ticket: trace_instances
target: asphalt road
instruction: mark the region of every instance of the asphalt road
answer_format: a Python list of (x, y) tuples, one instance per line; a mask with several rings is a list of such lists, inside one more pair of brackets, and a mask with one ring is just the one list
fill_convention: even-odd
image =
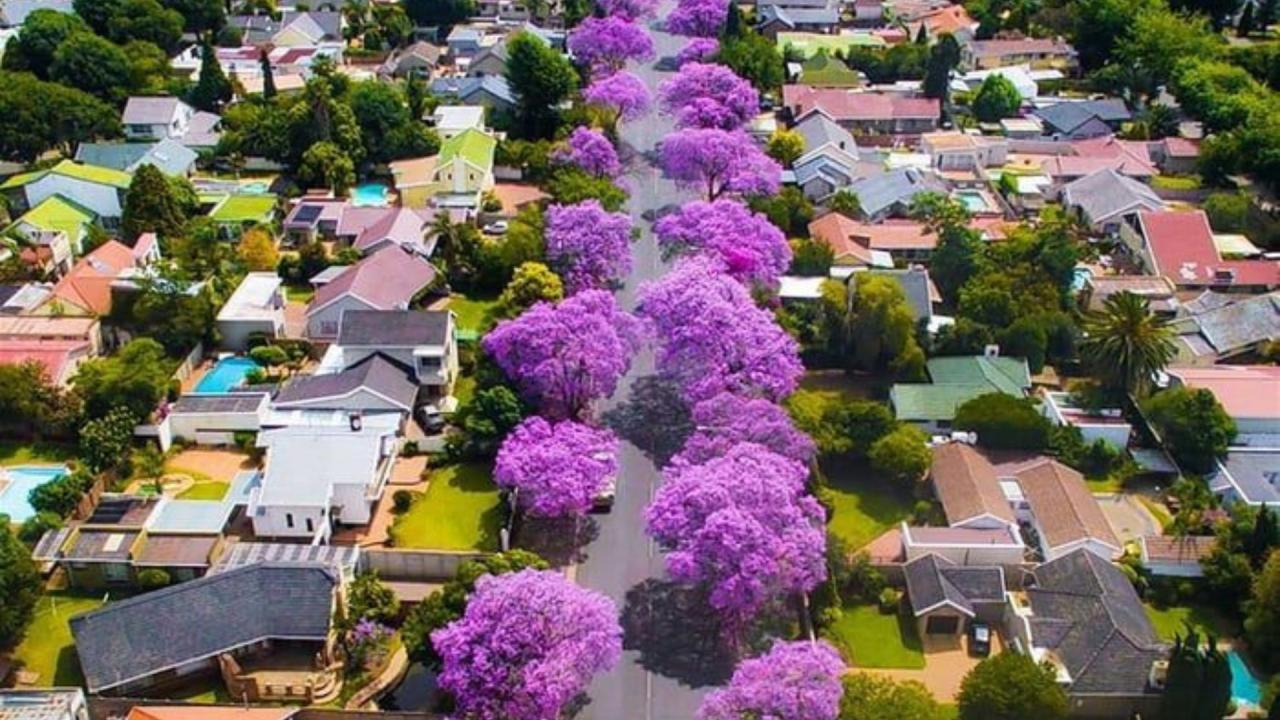
[[(703, 602), (665, 581), (662, 553), (644, 533), (643, 513), (661, 480), (655, 461), (680, 440), (680, 407), (662, 392), (655, 392), (652, 350), (646, 349), (637, 357), (614, 397), (605, 404), (605, 416), (623, 438), (617, 496), (611, 513), (595, 516), (596, 532), (577, 571), (577, 582), (612, 597), (621, 610), (625, 634), (623, 658), (613, 672), (597, 677), (589, 689), (589, 702), (577, 716), (591, 720), (691, 720), (707, 689), (724, 681), (730, 669), (718, 646), (713, 620), (705, 615)], [(643, 118), (623, 125), (619, 130), (630, 200), (627, 208), (642, 235), (633, 246), (633, 271), (617, 298), (626, 309), (633, 309), (640, 284), (661, 276), (666, 269), (651, 232), (654, 214), (692, 199), (693, 195), (679, 190), (654, 166), (655, 148), (672, 129), (672, 122), (655, 109)], [(670, 75), (670, 61), (687, 40), (650, 27), (658, 57), (654, 62), (628, 68), (644, 79), (655, 96), (659, 84)], [(664, 16), (674, 3), (667, 1), (659, 15)]]

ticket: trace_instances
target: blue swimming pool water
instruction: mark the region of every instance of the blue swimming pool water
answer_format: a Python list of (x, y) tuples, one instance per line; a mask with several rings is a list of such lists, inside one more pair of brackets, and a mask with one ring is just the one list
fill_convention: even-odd
[(250, 358), (236, 357), (229, 357), (221, 360), (203, 376), (195, 388), (196, 393), (224, 393), (244, 383), (245, 377), (250, 371), (261, 367)]
[(0, 513), (8, 516), (12, 523), (21, 523), (36, 513), (28, 501), (28, 496), (32, 489), (65, 475), (68, 469), (64, 466), (50, 467), (35, 467), (22, 466), (4, 468), (4, 473), (9, 482), (0, 492)]
[(359, 185), (351, 190), (351, 202), (358, 207), (384, 207), (389, 205), (388, 187), (380, 183), (373, 182)]
[(990, 209), (986, 200), (981, 193), (975, 192), (957, 191), (953, 196), (958, 200), (971, 212), (978, 212)]
[(1232, 696), (1239, 702), (1246, 702), (1256, 706), (1260, 706), (1262, 688), (1259, 680), (1254, 675), (1242, 657), (1234, 650), (1228, 650), (1227, 655), (1232, 675)]
[(239, 187), (240, 193), (253, 194), (265, 194), (269, 192), (270, 186), (266, 181), (250, 181), (252, 182), (242, 183)]

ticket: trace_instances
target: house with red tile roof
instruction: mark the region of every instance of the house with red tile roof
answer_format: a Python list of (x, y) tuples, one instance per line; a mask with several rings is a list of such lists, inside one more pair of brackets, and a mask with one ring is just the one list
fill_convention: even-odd
[(88, 341), (66, 340), (0, 340), (0, 365), (14, 365), (32, 362), (40, 365), (44, 370), (49, 381), (56, 386), (66, 385), (81, 363), (93, 356), (93, 346)]
[(1137, 237), (1130, 236), (1130, 246), (1153, 273), (1168, 278), (1181, 290), (1194, 289), (1213, 289), (1221, 291), (1253, 293), (1268, 291), (1280, 287), (1280, 263), (1268, 259), (1224, 260), (1219, 254), (1207, 216), (1203, 211), (1148, 210), (1137, 214)]
[(892, 267), (894, 258), (917, 259), (928, 256), (937, 245), (937, 236), (917, 221), (905, 219), (891, 219), (875, 224), (855, 220), (833, 211), (808, 224), (810, 236), (826, 243), (835, 252), (835, 264), (839, 266)]
[(318, 288), (306, 311), (306, 336), (312, 340), (331, 341), (337, 337), (343, 314), (349, 310), (403, 310), (408, 308), (414, 297), (431, 285), (436, 277), (436, 270), (428, 261), (397, 246), (386, 246), (343, 270), (332, 279)]
[(1032, 68), (1071, 71), (1078, 67), (1078, 56), (1073, 46), (1060, 38), (1018, 38), (1004, 39), (973, 40), (961, 47), (961, 65), (966, 69), (987, 69), (1020, 65), (1026, 65)]
[(155, 234), (147, 233), (138, 238), (133, 248), (115, 240), (108, 241), (80, 259), (54, 287), (51, 296), (35, 313), (43, 315), (82, 316), (106, 316), (112, 309), (113, 288), (120, 288), (140, 268), (145, 267), (160, 257)]
[(806, 85), (786, 85), (783, 89), (783, 101), (794, 122), (799, 122), (811, 113), (820, 111), (856, 136), (915, 136), (937, 130), (940, 114), (939, 99), (914, 97), (899, 93), (873, 92), (844, 88), (816, 88)]
[(1256, 365), (1216, 365), (1205, 367), (1171, 367), (1166, 369), (1172, 386), (1206, 389), (1212, 392), (1225, 411), (1236, 423), (1240, 434), (1280, 434), (1280, 367)]
[(918, 37), (922, 25), (925, 29), (926, 36), (931, 39), (935, 39), (944, 34), (951, 34), (963, 45), (974, 36), (979, 25), (961, 4), (949, 4), (926, 10), (922, 12), (912, 12), (902, 17), (903, 7), (895, 7), (896, 12), (904, 22), (911, 38)]
[(1029, 518), (1046, 560), (1050, 561), (1067, 555), (1079, 549), (1085, 549), (1108, 561), (1118, 558), (1123, 552), (1123, 546), (1079, 472), (1055, 460), (1047, 458), (1017, 472), (1015, 477), (1029, 508)]

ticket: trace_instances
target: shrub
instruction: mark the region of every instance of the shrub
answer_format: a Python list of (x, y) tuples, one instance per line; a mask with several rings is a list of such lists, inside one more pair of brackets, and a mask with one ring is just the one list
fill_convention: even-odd
[(21, 541), (29, 545), (35, 545), (47, 531), (57, 529), (63, 526), (62, 518), (54, 512), (43, 511), (37, 513), (24, 521), (19, 531), (18, 536)]
[(1162, 437), (1167, 448), (1179, 464), (1194, 472), (1207, 473), (1213, 468), (1215, 459), (1225, 455), (1227, 448), (1237, 433), (1235, 422), (1225, 411), (1210, 390), (1179, 387), (1160, 392), (1143, 403), (1143, 408), (1148, 418)]
[(894, 481), (905, 484), (913, 484), (921, 480), (930, 467), (932, 456), (927, 444), (928, 438), (924, 432), (912, 425), (902, 425), (877, 440), (870, 447), (868, 458), (872, 468)]
[(404, 457), (412, 457), (418, 455), (420, 452), (420, 447), (418, 441), (410, 440), (404, 443), (401, 449), (401, 455)]
[(137, 575), (137, 582), (140, 587), (147, 589), (156, 589), (164, 587), (171, 583), (171, 579), (169, 575), (165, 570), (157, 568), (150, 568), (140, 571)]
[(413, 494), (407, 490), (401, 489), (395, 491), (393, 495), (393, 509), (395, 513), (402, 514), (408, 511), (413, 501)]
[(55, 480), (33, 488), (28, 497), (29, 504), (39, 513), (47, 512), (60, 517), (64, 517), (72, 512), (80, 501), (84, 493), (93, 482), (93, 477), (84, 470), (76, 470)]
[(1042, 450), (1049, 443), (1050, 423), (1036, 409), (1031, 400), (994, 392), (979, 396), (962, 404), (956, 411), (954, 426), (957, 430), (977, 432), (978, 443), (984, 447), (1003, 449)]
[(897, 612), (902, 598), (902, 591), (895, 588), (887, 587), (879, 592), (878, 601), (879, 611), (884, 614), (893, 614)]

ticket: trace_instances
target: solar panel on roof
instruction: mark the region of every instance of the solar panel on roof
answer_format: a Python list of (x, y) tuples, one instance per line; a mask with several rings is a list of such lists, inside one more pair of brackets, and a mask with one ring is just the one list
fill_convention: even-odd
[(299, 210), (293, 219), (297, 222), (308, 223), (312, 223), (319, 217), (322, 212), (322, 207), (315, 205), (304, 205)]

